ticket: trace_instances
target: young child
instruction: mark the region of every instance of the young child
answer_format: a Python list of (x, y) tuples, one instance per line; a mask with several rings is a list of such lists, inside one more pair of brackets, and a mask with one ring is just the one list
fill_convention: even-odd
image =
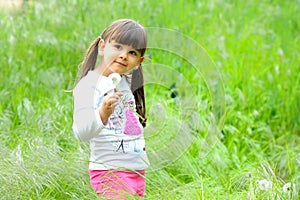
[(146, 124), (146, 112), (143, 83), (143, 74), (141, 64), (143, 61), (147, 43), (147, 35), (144, 27), (132, 20), (128, 19), (121, 19), (114, 22), (104, 30), (100, 37), (93, 41), (88, 50), (86, 56), (80, 65), (82, 69), (80, 75), (80, 79), (73, 91), (74, 101), (73, 130), (78, 139), (82, 141), (90, 141), (90, 148), (91, 152), (89, 168), (90, 172), (90, 181), (93, 188), (100, 197), (111, 198), (125, 199), (127, 195), (138, 195), (143, 198), (145, 191), (145, 169), (148, 167), (149, 163), (145, 150), (145, 141), (143, 135), (143, 128)]

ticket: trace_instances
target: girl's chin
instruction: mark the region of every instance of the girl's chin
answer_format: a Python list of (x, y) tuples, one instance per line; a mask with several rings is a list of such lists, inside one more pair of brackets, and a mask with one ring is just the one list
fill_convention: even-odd
[(124, 74), (123, 70), (110, 70), (110, 74), (115, 73), (116, 73), (120, 75)]
[(128, 70), (129, 69), (127, 66), (127, 68), (123, 66), (112, 66), (106, 71), (109, 71), (109, 73), (117, 73), (121, 75), (125, 74), (131, 71), (132, 70), (134, 69)]
[(126, 68), (124, 67), (113, 67), (115, 68), (111, 68), (110, 71), (113, 73), (123, 74), (127, 72)]

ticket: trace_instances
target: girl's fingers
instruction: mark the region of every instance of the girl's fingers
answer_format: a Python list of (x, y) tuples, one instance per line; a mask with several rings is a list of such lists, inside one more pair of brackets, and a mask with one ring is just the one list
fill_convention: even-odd
[(119, 102), (120, 97), (123, 96), (123, 93), (119, 92), (115, 92), (114, 94), (110, 94), (105, 96), (103, 102), (103, 103), (106, 107), (110, 109), (111, 108), (113, 108), (117, 106)]
[(115, 102), (111, 104), (112, 109), (113, 108), (117, 106), (118, 104), (118, 102)]
[(116, 93), (106, 95), (104, 98), (104, 100), (110, 98), (119, 98), (124, 95), (122, 94), (124, 93), (118, 92), (114, 92)]
[(118, 91), (113, 94), (113, 95), (119, 98), (124, 95), (123, 94), (123, 93)]

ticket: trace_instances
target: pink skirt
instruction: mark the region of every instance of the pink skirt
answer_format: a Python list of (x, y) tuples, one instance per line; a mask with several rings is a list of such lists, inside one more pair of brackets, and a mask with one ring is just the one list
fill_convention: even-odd
[(90, 170), (90, 179), (91, 185), (96, 193), (101, 197), (109, 198), (128, 199), (125, 197), (131, 197), (137, 195), (144, 198), (146, 184), (145, 177), (145, 170), (132, 171), (120, 170)]

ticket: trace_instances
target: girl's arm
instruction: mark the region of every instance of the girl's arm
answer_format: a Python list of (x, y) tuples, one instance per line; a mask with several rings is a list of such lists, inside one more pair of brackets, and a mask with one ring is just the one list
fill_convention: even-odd
[(104, 125), (99, 114), (99, 109), (101, 108), (95, 109), (94, 106), (94, 96), (95, 90), (91, 88), (87, 87), (76, 87), (73, 92), (74, 102), (73, 125), (73, 130), (78, 139), (82, 141), (87, 141), (98, 135), (105, 126)]
[(97, 98), (104, 99), (100, 103), (100, 107), (95, 109), (94, 95), (98, 93), (93, 89), (94, 87), (85, 86), (84, 88), (82, 85), (74, 89), (73, 93), (74, 99), (74, 112), (73, 116), (74, 120), (73, 125), (73, 130), (78, 139), (82, 141), (87, 141), (98, 135), (105, 126), (108, 120), (109, 116), (113, 113), (114, 109), (119, 103), (119, 98), (123, 95), (121, 92), (117, 92), (100, 97)]

